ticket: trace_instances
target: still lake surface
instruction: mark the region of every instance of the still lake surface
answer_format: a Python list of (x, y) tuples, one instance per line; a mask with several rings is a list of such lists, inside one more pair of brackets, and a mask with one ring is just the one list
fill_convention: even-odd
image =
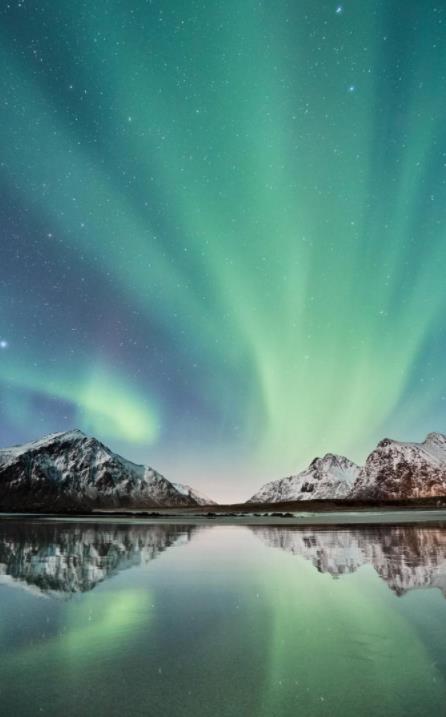
[(45, 521), (28, 518), (24, 520), (0, 520), (0, 706), (3, 717), (38, 715), (55, 716), (251, 717), (326, 716), (396, 717), (442, 715), (446, 708), (446, 523), (408, 525), (352, 525), (337, 527), (190, 524), (166, 523)]

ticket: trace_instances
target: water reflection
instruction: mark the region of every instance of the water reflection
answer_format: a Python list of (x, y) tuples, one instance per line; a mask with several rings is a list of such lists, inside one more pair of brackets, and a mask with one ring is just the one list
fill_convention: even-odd
[(446, 598), (446, 533), (445, 526), (382, 526), (364, 526), (356, 528), (317, 529), (311, 528), (250, 526), (255, 535), (267, 545), (302, 557), (310, 561), (320, 573), (328, 573), (335, 578), (354, 572), (364, 565), (371, 565), (396, 595), (401, 596), (411, 590), (422, 588), (439, 588)]
[[(0, 584), (10, 584), (42, 594), (64, 596), (91, 591), (96, 585), (131, 567), (146, 565), (172, 546), (187, 543), (196, 531), (215, 531), (215, 527), (170, 524), (132, 525), (126, 524), (41, 523), (26, 522), (5, 522), (0, 525)], [(446, 531), (443, 526), (372, 526), (329, 528), (286, 527), (251, 525), (248, 529), (267, 546), (280, 549), (309, 560), (320, 573), (329, 573), (334, 579), (354, 572), (365, 565), (371, 565), (394, 593), (400, 596), (415, 588), (439, 588), (446, 598)]]
[(170, 525), (107, 525), (72, 523), (50, 524), (24, 523), (5, 523), (0, 526), (0, 583), (18, 585), (44, 594), (65, 595), (90, 591), (99, 583), (128, 568), (147, 564), (170, 547), (180, 543), (188, 542), (194, 530), (192, 526)]

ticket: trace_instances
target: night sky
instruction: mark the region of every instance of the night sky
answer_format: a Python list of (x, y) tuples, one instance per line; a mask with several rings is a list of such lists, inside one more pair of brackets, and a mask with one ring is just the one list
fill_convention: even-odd
[(23, 0), (0, 3), (0, 228), (0, 445), (7, 445), (78, 426), (129, 458), (153, 465), (171, 479), (190, 483), (217, 499), (246, 499), (265, 481), (295, 472), (316, 456), (332, 450), (361, 462), (382, 436), (419, 441), (429, 431), (446, 429), (446, 0), (351, 0), (341, 4), (312, 0), (200, 0)]

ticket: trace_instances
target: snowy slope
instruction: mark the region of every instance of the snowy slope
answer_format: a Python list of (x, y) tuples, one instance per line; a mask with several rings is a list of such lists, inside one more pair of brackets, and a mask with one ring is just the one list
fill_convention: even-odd
[(197, 505), (192, 497), (179, 492), (170, 482), (152, 468), (135, 464), (114, 453), (95, 438), (86, 436), (79, 430), (49, 435), (35, 442), (0, 450), (0, 509), (7, 510), (78, 509), (93, 507), (109, 508), (130, 507), (151, 507), (173, 505)]
[(172, 483), (178, 492), (194, 500), (197, 505), (217, 505), (217, 502), (211, 499), (204, 494), (187, 485), (179, 483)]
[(446, 495), (446, 436), (439, 433), (430, 433), (422, 443), (401, 442), (389, 439), (382, 440), (374, 451), (369, 455), (365, 464), (352, 491), (352, 498), (369, 499), (389, 499), (422, 498)]
[(247, 502), (259, 503), (341, 498), (348, 497), (353, 485), (359, 474), (360, 468), (347, 458), (332, 454), (327, 454), (322, 458), (315, 458), (307, 469), (295, 475), (268, 483)]

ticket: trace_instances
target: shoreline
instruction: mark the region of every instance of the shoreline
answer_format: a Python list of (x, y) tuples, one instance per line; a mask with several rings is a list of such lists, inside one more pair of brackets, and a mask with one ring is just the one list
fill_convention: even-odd
[(109, 511), (86, 513), (0, 512), (0, 522), (78, 523), (151, 525), (164, 524), (174, 524), (212, 526), (212, 525), (231, 526), (255, 525), (267, 527), (305, 528), (332, 529), (357, 526), (363, 528), (384, 525), (421, 525), (446, 528), (446, 508), (414, 509), (395, 508), (386, 510), (379, 509), (317, 512), (309, 511), (301, 511), (293, 513), (273, 512), (261, 514), (248, 512), (235, 514), (194, 512), (168, 511), (149, 513), (142, 511), (127, 512)]

